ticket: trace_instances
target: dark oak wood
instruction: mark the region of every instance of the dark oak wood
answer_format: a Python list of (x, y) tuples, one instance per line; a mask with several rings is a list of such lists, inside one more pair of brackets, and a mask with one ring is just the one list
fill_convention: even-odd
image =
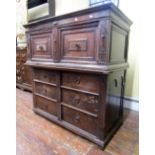
[(27, 90), (32, 91), (32, 74), (31, 67), (26, 65), (25, 64), (25, 63), (27, 59), (27, 50), (25, 47), (24, 49), (16, 48), (16, 86), (24, 90)]
[(103, 147), (104, 147), (121, 123), (123, 118), (123, 99), (125, 83), (125, 73), (128, 66), (127, 59), (127, 50), (129, 33), (131, 22), (121, 11), (112, 4), (107, 4), (102, 6), (91, 8), (73, 13), (69, 14), (37, 21), (24, 26), (27, 28), (28, 46), (28, 56), (27, 65), (31, 66), (33, 73), (33, 89), (34, 105), (33, 110), (37, 113), (90, 140)]

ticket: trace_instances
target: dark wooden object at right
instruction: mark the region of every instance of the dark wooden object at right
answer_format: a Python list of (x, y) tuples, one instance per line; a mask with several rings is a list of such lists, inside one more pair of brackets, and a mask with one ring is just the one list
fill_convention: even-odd
[(28, 48), (28, 58), (27, 65), (31, 66), (33, 73), (33, 90), (34, 106), (33, 110), (37, 113), (62, 126), (86, 138), (103, 147), (108, 141), (121, 124), (123, 119), (123, 101), (125, 82), (125, 76), (128, 65), (127, 60), (127, 54), (129, 33), (131, 22), (119, 9), (112, 4), (107, 4), (100, 6), (91, 8), (68, 14), (45, 19), (32, 22), (24, 26), (27, 28)]

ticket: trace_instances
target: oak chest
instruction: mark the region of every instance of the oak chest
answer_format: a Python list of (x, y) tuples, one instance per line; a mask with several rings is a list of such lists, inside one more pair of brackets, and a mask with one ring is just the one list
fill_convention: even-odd
[(129, 33), (131, 22), (121, 11), (112, 4), (107, 4), (100, 6), (91, 8), (68, 14), (40, 20), (32, 22), (26, 25), (27, 30), (28, 50), (28, 56), (27, 65), (31, 66), (33, 73), (33, 98), (34, 105), (33, 110), (42, 116), (86, 138), (103, 147), (106, 146), (105, 145), (122, 123), (123, 115), (123, 101), (125, 82), (125, 74), (128, 66), (127, 59), (127, 54)]

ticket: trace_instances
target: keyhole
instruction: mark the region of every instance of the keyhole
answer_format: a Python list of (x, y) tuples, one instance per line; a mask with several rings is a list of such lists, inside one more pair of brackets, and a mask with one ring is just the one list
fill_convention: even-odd
[(118, 83), (117, 79), (114, 79), (115, 87), (119, 86), (118, 85)]

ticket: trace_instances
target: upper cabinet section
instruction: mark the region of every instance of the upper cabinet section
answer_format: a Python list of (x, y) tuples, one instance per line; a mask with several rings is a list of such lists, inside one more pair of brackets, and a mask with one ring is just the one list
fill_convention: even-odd
[(123, 63), (127, 61), (127, 55), (128, 39), (131, 22), (117, 7), (112, 4), (107, 4), (100, 6), (91, 8), (68, 14), (60, 16), (53, 17), (47, 18), (43, 20), (39, 20), (34, 22), (31, 22), (25, 26), (27, 29), (28, 52), (28, 56), (30, 61), (47, 61), (52, 63), (55, 62), (87, 64), (105, 65), (110, 64)]

